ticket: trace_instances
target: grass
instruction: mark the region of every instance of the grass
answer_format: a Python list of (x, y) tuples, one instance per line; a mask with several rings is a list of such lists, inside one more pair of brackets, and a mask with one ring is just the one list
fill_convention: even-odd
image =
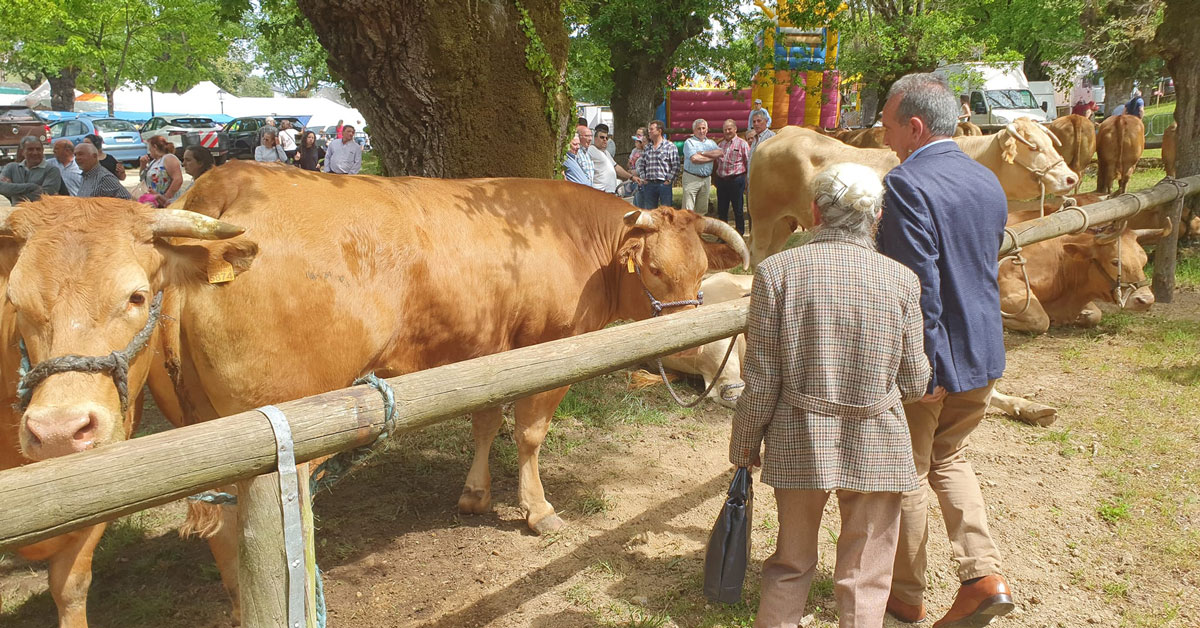
[(1144, 115), (1146, 117), (1159, 114), (1173, 113), (1176, 108), (1176, 101), (1173, 100), (1168, 102), (1164, 102), (1157, 105), (1148, 105), (1144, 107)]
[[(1132, 174), (1126, 191), (1131, 192), (1151, 187), (1155, 185), (1165, 177), (1165, 170), (1161, 168), (1139, 168)], [(1091, 192), (1095, 190), (1097, 183), (1094, 169), (1088, 169), (1083, 178), (1083, 182), (1080, 188), (1080, 192)], [(1115, 193), (1116, 184), (1114, 180), (1110, 193)]]
[(377, 151), (364, 151), (362, 155), (362, 161), (360, 173), (367, 175), (381, 175), (381, 169)]

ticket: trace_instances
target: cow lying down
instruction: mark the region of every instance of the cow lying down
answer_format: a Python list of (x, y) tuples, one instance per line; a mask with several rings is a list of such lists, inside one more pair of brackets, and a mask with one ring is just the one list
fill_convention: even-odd
[[(736, 338), (737, 346), (729, 358), (724, 370), (718, 375), (717, 370), (729, 347), (730, 339), (723, 339), (703, 345), (694, 355), (675, 354), (662, 359), (669, 380), (679, 380), (677, 373), (702, 376), (706, 388), (713, 386), (707, 397), (714, 402), (730, 409), (735, 408), (744, 385), (740, 366), (745, 350), (744, 334)], [(1026, 399), (993, 391), (990, 403), (998, 411), (1033, 425), (1048, 426), (1058, 417), (1054, 408)], [(702, 283), (705, 304), (714, 304), (742, 298), (750, 294), (753, 278), (749, 275), (735, 275), (721, 271), (705, 278)], [(642, 388), (658, 384), (662, 381), (658, 373), (640, 369), (631, 376), (631, 385), (635, 388)], [(712, 386), (715, 377), (718, 384)]]
[[(678, 353), (662, 358), (663, 366), (668, 370), (668, 379), (674, 381), (679, 378), (675, 373), (703, 376), (705, 388), (712, 387), (707, 397), (718, 404), (731, 409), (735, 407), (744, 384), (741, 378), (741, 361), (745, 351), (745, 335), (739, 334), (736, 338), (737, 347), (730, 355), (724, 369), (718, 374), (718, 369), (729, 348), (730, 339), (726, 338), (708, 343), (694, 351)], [(714, 304), (739, 299), (749, 295), (753, 279), (753, 275), (734, 275), (727, 272), (719, 272), (706, 277), (701, 284), (705, 304)], [(633, 373), (630, 384), (635, 388), (643, 388), (661, 383), (661, 376), (656, 372), (641, 370)], [(717, 378), (717, 384), (712, 386), (713, 378)]]

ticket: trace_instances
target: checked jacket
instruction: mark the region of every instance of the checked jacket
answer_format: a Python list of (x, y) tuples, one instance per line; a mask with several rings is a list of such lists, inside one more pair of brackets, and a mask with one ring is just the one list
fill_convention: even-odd
[(908, 428), (902, 404), (924, 395), (931, 370), (924, 351), (920, 285), (913, 271), (875, 251), (872, 241), (822, 228), (806, 245), (770, 257), (757, 268), (753, 285), (742, 374), (746, 385), (737, 405), (730, 444), (730, 462), (745, 467), (764, 441), (762, 482), (783, 489), (901, 492), (918, 489)]

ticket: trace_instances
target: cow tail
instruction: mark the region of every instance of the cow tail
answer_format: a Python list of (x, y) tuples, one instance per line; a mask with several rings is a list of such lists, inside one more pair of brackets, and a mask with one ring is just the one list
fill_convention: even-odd
[(184, 538), (194, 535), (204, 539), (211, 538), (221, 530), (223, 522), (222, 506), (194, 501), (187, 501), (188, 511), (185, 521), (179, 530), (179, 535)]
[(1081, 180), (1083, 176), (1083, 172), (1089, 164), (1092, 155), (1084, 155), (1083, 150), (1085, 143), (1083, 135), (1083, 125), (1077, 120), (1076, 120), (1074, 137), (1076, 143), (1075, 160), (1079, 167), (1077, 174)]

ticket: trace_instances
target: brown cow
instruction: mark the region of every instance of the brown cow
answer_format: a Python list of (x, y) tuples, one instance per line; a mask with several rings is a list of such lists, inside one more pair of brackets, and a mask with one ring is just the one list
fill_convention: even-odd
[[(780, 250), (798, 225), (809, 229), (812, 225), (810, 180), (827, 166), (841, 162), (852, 162), (870, 166), (882, 177), (900, 162), (891, 149), (858, 149), (800, 128), (786, 127), (756, 149), (754, 164), (750, 170), (747, 187), (751, 217), (751, 262), (756, 264), (767, 256)], [(991, 136), (953, 138), (963, 151), (995, 173), (1009, 199), (1038, 198), (1043, 185), (1048, 193), (1063, 193), (1075, 186), (1079, 176), (1068, 168), (1055, 150), (1053, 137), (1042, 126), (1023, 118)]]
[(884, 139), (884, 127), (870, 127), (851, 131), (839, 138), (847, 145), (859, 148), (886, 148), (887, 145)]
[(983, 134), (982, 129), (976, 124), (969, 122), (959, 122), (956, 127), (954, 137), (967, 136), (982, 136)]
[[(1031, 290), (1026, 289), (1024, 273), (1009, 257), (1001, 262), (998, 275), (1004, 326), (1008, 330), (1044, 333), (1051, 324), (1093, 326), (1100, 321), (1100, 313), (1092, 301), (1113, 302), (1134, 311), (1146, 311), (1154, 302), (1153, 294), (1145, 285), (1144, 267), (1149, 259), (1139, 241), (1161, 237), (1165, 234), (1159, 229), (1140, 230), (1108, 225), (1081, 234), (1067, 235), (1024, 246), (1022, 252)], [(1039, 217), (1037, 212), (1010, 213), (1008, 224), (1012, 225)]]
[(1118, 181), (1117, 194), (1125, 193), (1129, 179), (1132, 175), (1144, 149), (1144, 123), (1136, 116), (1124, 114), (1107, 118), (1099, 126), (1097, 145), (1098, 158), (1097, 193), (1108, 194), (1111, 190), (1114, 181)]
[(1096, 150), (1096, 131), (1095, 126), (1087, 117), (1071, 114), (1057, 119), (1045, 125), (1048, 129), (1059, 141), (1057, 148), (1069, 167), (1076, 173), (1081, 173), (1090, 165)]
[(1167, 176), (1174, 178), (1176, 174), (1177, 142), (1178, 123), (1173, 121), (1166, 129), (1162, 137), (1161, 153), (1163, 165)]
[[(153, 295), (163, 292), (163, 324), (156, 326), (151, 347), (132, 360), (128, 385), (137, 391), (147, 379), (168, 416), (192, 409), (185, 421), (204, 420), (346, 386), (365, 371), (390, 376), (599, 329), (616, 319), (645, 319), (655, 312), (647, 291), (662, 303), (695, 299), (704, 271), (746, 263), (746, 248), (729, 225), (688, 212), (635, 210), (610, 195), (562, 182), (515, 179), (450, 180), (337, 176), (235, 162), (201, 177), (178, 204), (191, 211), (174, 214), (112, 199), (55, 198), (19, 206), (0, 219), (10, 307), (18, 326), (1, 346), (12, 347), (24, 337), (34, 364), (67, 353), (102, 356), (123, 347), (146, 322)], [(1, 433), (19, 433), (21, 453), (31, 461), (126, 438), (117, 392), (109, 376), (67, 373), (41, 381), (20, 421), (8, 420)], [(516, 404), (520, 502), (534, 531), (551, 532), (563, 524), (544, 495), (538, 471), (538, 451), (565, 387), (527, 397)], [(465, 513), (482, 513), (490, 508), (489, 450), (503, 419), (499, 407), (474, 414), (476, 454), (458, 507)], [(69, 627), (82, 627), (92, 544), (74, 550), (70, 562), (51, 558), (51, 588)], [(236, 530), (227, 525), (210, 539), (236, 612)], [(211, 233), (229, 235), (237, 231), (192, 212), (244, 225), (251, 235), (213, 242), (163, 240), (160, 235), (197, 235), (196, 221)], [(11, 350), (2, 356), (6, 373), (16, 372), (16, 357)], [(703, 241), (701, 233), (714, 234), (731, 245)], [(236, 507), (225, 507), (222, 518), (235, 521)]]

